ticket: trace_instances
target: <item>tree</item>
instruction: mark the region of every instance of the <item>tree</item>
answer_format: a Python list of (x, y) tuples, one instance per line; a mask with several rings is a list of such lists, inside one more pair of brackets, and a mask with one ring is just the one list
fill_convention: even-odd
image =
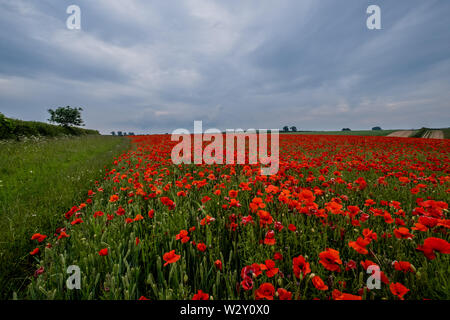
[(113, 130), (111, 133), (112, 136), (115, 136), (116, 134)]
[(13, 131), (15, 126), (11, 120), (7, 118), (0, 112), (0, 139), (5, 138), (12, 134)]
[(65, 127), (68, 127), (72, 125), (79, 126), (84, 126), (83, 119), (82, 121), (81, 114), (82, 108), (73, 108), (69, 106), (64, 107), (60, 107), (55, 110), (47, 109), (51, 116), (48, 121), (59, 124)]
[(294, 126), (291, 126), (291, 130), (292, 132), (296, 132), (297, 130), (298, 129)]
[(378, 126), (374, 127), (371, 129), (374, 131), (378, 130), (382, 130), (382, 128)]
[(349, 128), (343, 128), (342, 131), (351, 131), (351, 129)]
[(117, 134), (118, 136), (122, 136), (123, 135), (122, 131), (118, 131)]
[(289, 131), (289, 127), (288, 126), (284, 126), (283, 129), (284, 132), (288, 132)]

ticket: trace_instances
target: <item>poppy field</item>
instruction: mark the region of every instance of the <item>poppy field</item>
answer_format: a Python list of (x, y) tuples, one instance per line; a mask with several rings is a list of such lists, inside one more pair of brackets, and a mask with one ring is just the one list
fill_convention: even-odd
[[(192, 299), (225, 300), (313, 300), (380, 299), (395, 300), (450, 299), (450, 257), (448, 204), (450, 189), (450, 143), (446, 140), (381, 137), (301, 135), (280, 135), (280, 161), (278, 174), (266, 176), (260, 174), (260, 165), (174, 165), (171, 160), (171, 150), (175, 144), (168, 135), (133, 136), (130, 150), (113, 159), (93, 188), (86, 191), (85, 200), (60, 213), (65, 222), (51, 233), (30, 233), (29, 240), (35, 249), (28, 253), (35, 269), (23, 299), (113, 299), (188, 300)], [(80, 271), (79, 289), (67, 288), (68, 266), (77, 266)], [(379, 280), (379, 287), (369, 286)]]

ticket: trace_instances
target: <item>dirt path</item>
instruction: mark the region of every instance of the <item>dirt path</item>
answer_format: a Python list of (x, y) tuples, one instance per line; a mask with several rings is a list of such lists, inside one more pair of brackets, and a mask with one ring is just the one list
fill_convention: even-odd
[(415, 131), (409, 130), (402, 130), (400, 131), (396, 131), (388, 135), (388, 137), (407, 137), (411, 136), (414, 132)]
[(426, 134), (422, 137), (425, 138), (440, 139), (444, 139), (444, 134), (442, 130), (430, 130), (426, 132)]

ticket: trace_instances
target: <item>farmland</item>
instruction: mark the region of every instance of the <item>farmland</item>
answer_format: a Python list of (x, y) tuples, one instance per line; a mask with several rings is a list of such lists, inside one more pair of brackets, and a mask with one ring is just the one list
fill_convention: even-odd
[[(336, 135), (357, 136), (386, 136), (396, 131), (397, 130), (356, 130), (354, 131), (312, 131), (288, 132), (288, 134), (294, 134), (315, 135)], [(280, 133), (284, 133), (286, 132), (282, 132)]]
[[(23, 299), (260, 299), (336, 299), (450, 299), (450, 281), (448, 277), (450, 261), (448, 202), (450, 189), (449, 164), (450, 143), (446, 140), (381, 137), (306, 135), (280, 135), (280, 169), (276, 175), (262, 177), (259, 165), (173, 165), (169, 155), (174, 144), (168, 135), (135, 136), (131, 138), (132, 147), (117, 158), (111, 157), (103, 178), (96, 181), (80, 201), (74, 201), (59, 212), (59, 225), (52, 224), (53, 229), (37, 228), (22, 238), (33, 246), (29, 252), (21, 252), (33, 260), (34, 271), (27, 289), (16, 294)], [(66, 285), (68, 266), (77, 266), (81, 273), (79, 290), (69, 290)], [(377, 273), (380, 286), (368, 289), (368, 280), (372, 272)]]

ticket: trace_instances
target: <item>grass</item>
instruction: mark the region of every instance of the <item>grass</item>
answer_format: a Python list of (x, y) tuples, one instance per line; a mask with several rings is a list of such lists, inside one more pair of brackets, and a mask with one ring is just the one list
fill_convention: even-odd
[(56, 228), (60, 226), (63, 214), (78, 201), (83, 202), (86, 198), (86, 192), (93, 184), (93, 180), (102, 178), (105, 165), (109, 165), (115, 156), (129, 147), (128, 139), (116, 137), (93, 135), (76, 137), (28, 139), (22, 142), (0, 140), (0, 219), (0, 226), (2, 233), (0, 244), (0, 299), (11, 299), (13, 291), (22, 290), (31, 271), (31, 261), (27, 253), (34, 248), (30, 238), (33, 233), (44, 231), (53, 234)]
[[(287, 133), (291, 134), (295, 134), (316, 135), (345, 135), (366, 136), (386, 136), (398, 130), (359, 130), (357, 131), (310, 131), (290, 132)], [(286, 133), (281, 131), (280, 131), (280, 133)]]

